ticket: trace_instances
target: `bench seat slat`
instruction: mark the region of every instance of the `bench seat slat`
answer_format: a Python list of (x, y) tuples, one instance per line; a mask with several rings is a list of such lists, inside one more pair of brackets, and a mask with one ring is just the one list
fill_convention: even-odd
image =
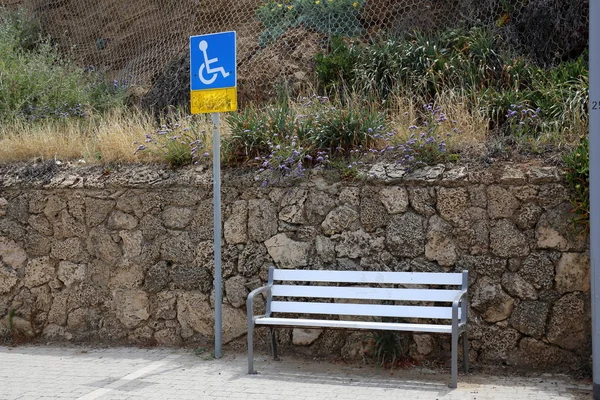
[(452, 329), (452, 325), (420, 324), (398, 323), (389, 323), (358, 321), (330, 320), (302, 319), (277, 318), (257, 318), (254, 322), (258, 325), (305, 327), (345, 328), (354, 329), (392, 330), (395, 331), (412, 331), (438, 333), (451, 333)]
[(462, 285), (462, 273), (456, 273), (390, 272), (356, 271), (339, 271), (317, 270), (298, 270), (276, 269), (273, 277), (274, 281), (291, 281), (330, 282), (353, 283), (369, 283), (392, 284), (419, 284), (442, 285)]
[(397, 317), (408, 318), (452, 319), (452, 307), (426, 306), (381, 305), (376, 304), (329, 303), (315, 302), (271, 301), (271, 312), (307, 314), (325, 314), (342, 315), (365, 316)]
[(275, 297), (296, 297), (319, 298), (360, 299), (411, 301), (451, 302), (460, 292), (460, 290), (423, 289), (406, 289), (384, 288), (358, 287), (307, 286), (293, 285), (273, 285), (271, 294)]

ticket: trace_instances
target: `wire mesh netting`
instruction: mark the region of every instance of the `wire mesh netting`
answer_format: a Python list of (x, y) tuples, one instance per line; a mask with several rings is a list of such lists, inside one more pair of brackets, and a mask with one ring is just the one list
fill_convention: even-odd
[(189, 66), (188, 43), (190, 35), (235, 30), (238, 34), (238, 83), (241, 101), (248, 100), (261, 101), (272, 95), (274, 83), (281, 82), (300, 90), (312, 84), (315, 54), (329, 51), (331, 38), (336, 36), (368, 43), (417, 31), (428, 33), (460, 27), (486, 26), (517, 52), (543, 65), (549, 65), (580, 55), (588, 46), (588, 0), (187, 0), (131, 0), (126, 2), (118, 0), (0, 0), (0, 5), (24, 8), (40, 19), (44, 31), (51, 36), (65, 55), (83, 67), (91, 66), (106, 71), (113, 77), (153, 89), (147, 102), (158, 107), (186, 101), (189, 91)]

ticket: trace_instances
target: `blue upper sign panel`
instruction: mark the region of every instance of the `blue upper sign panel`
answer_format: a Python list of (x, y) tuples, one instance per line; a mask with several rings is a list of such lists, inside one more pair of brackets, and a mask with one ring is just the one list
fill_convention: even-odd
[(190, 37), (190, 80), (191, 90), (200, 90), (236, 87), (236, 31), (219, 33), (195, 36)]

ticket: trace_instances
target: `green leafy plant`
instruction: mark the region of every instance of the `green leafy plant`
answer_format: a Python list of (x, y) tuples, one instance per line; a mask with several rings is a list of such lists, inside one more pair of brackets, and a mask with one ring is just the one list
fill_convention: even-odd
[(334, 36), (331, 41), (330, 46), (330, 50), (327, 54), (320, 52), (315, 57), (315, 69), (319, 86), (325, 93), (332, 94), (336, 91), (344, 90), (347, 86), (351, 86), (355, 79), (354, 69), (358, 59), (357, 51), (357, 46), (353, 45), (347, 45), (342, 37), (338, 36)]
[(295, 1), (283, 0), (279, 1), (273, 0), (268, 0), (256, 10), (256, 15), (259, 21), (264, 25), (265, 29), (259, 37), (259, 45), (263, 47), (276, 40), (282, 35), (291, 27), (295, 26), (298, 16), (298, 10), (295, 6)]
[(23, 12), (12, 13), (0, 7), (0, 77), (0, 120), (8, 120), (18, 118), (24, 118), (31, 121), (50, 118), (86, 117), (90, 111), (104, 111), (112, 107), (123, 106), (128, 82), (114, 81), (109, 83), (103, 79), (102, 75), (93, 69), (84, 70), (64, 60), (48, 38), (41, 35), (38, 23)]
[(352, 104), (332, 101), (327, 97), (320, 96), (304, 97), (292, 102), (284, 96), (276, 103), (261, 108), (249, 107), (239, 113), (232, 113), (226, 117), (232, 133), (225, 140), (224, 145), (227, 160), (231, 161), (247, 159), (259, 166), (259, 173), (268, 170), (283, 175), (294, 173), (299, 176), (303, 175), (304, 168), (308, 166), (328, 164), (335, 159), (350, 161), (350, 168), (357, 165), (355, 160), (376, 150), (370, 147), (377, 142), (375, 136), (383, 134), (386, 128), (385, 115), (364, 101), (355, 100)]
[(576, 215), (574, 221), (578, 226), (582, 227), (586, 230), (589, 230), (590, 203), (589, 202), (589, 138), (586, 136), (581, 137), (579, 145), (569, 153), (564, 156), (564, 160), (566, 168), (565, 179), (571, 190), (571, 202), (573, 206), (573, 211)]
[(359, 21), (360, 11), (366, 0), (296, 0), (298, 11), (298, 16), (297, 23), (305, 25), (307, 27), (328, 35), (336, 35), (350, 37), (359, 35), (363, 29)]
[(382, 367), (386, 367), (393, 368), (399, 359), (406, 355), (408, 348), (406, 340), (394, 331), (373, 331), (372, 334), (375, 341), (375, 357), (378, 363)]
[(265, 46), (276, 40), (290, 28), (301, 26), (332, 36), (336, 35), (348, 37), (353, 37), (358, 35), (364, 30), (359, 20), (360, 11), (364, 4), (365, 0), (268, 0), (256, 10), (256, 16), (265, 28), (259, 39), (259, 46)]

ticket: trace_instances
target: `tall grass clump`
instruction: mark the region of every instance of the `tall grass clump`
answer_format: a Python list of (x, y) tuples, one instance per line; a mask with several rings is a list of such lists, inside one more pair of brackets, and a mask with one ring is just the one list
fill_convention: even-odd
[(301, 97), (293, 100), (283, 96), (279, 101), (262, 107), (251, 106), (240, 112), (228, 114), (227, 121), (232, 133), (224, 139), (224, 148), (228, 162), (238, 162), (242, 160), (248, 160), (258, 166), (260, 172), (270, 170), (282, 175), (293, 173), (301, 177), (306, 167), (325, 165), (335, 160), (349, 160), (358, 156), (375, 152), (379, 136), (383, 135), (388, 127), (385, 114), (372, 104), (364, 100), (348, 96), (345, 103), (334, 101), (324, 96)]

